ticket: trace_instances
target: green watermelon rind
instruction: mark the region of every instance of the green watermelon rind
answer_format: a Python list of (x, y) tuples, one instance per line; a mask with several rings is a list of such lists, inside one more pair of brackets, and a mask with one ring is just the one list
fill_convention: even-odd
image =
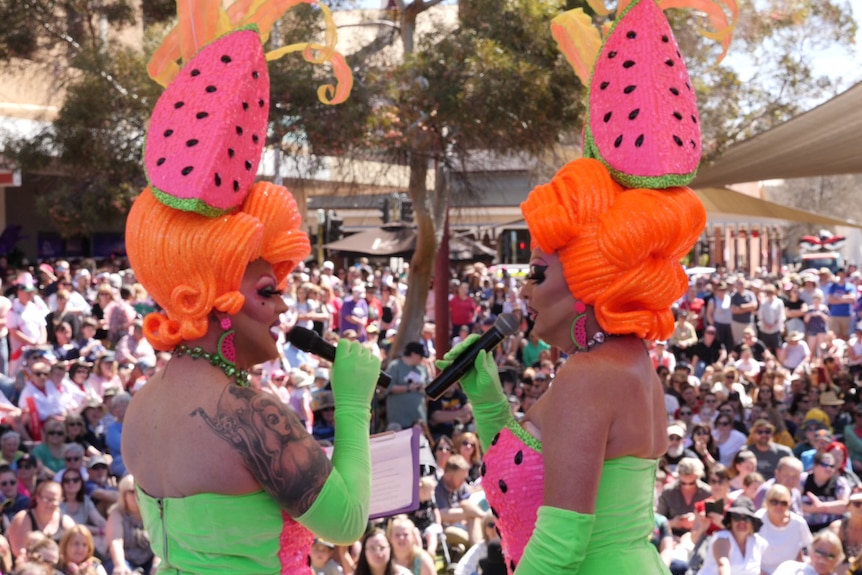
[[(218, 217), (236, 211), (237, 207), (223, 209), (212, 206), (200, 199), (194, 198), (181, 199), (159, 189), (150, 179), (144, 170), (148, 185), (156, 199), (161, 203), (171, 208), (183, 211), (192, 212), (208, 217)], [(259, 27), (255, 24), (250, 24), (231, 30), (214, 39), (199, 50), (198, 53), (208, 46), (232, 34), (250, 30), (260, 34)], [(146, 146), (146, 138), (144, 138), (144, 143), (141, 153), (141, 161), (145, 166)]]
[(177, 210), (196, 213), (200, 215), (212, 218), (221, 216), (236, 211), (238, 207), (226, 209), (216, 208), (197, 198), (189, 198), (181, 199), (160, 190), (150, 183), (150, 188), (155, 198), (164, 205)]
[[(598, 160), (605, 166), (615, 181), (628, 188), (662, 189), (666, 188), (687, 186), (697, 175), (698, 167), (691, 172), (683, 174), (665, 174), (661, 176), (640, 176), (617, 170), (611, 167), (607, 161), (601, 155), (594, 140), (590, 126), (591, 111), (588, 104), (585, 119), (585, 136), (583, 157)], [(617, 27), (631, 10), (642, 2), (651, 2), (655, 0), (633, 0), (621, 14), (616, 17), (612, 26), (602, 43), (599, 54), (603, 53), (606, 44), (613, 34)], [(597, 58), (593, 65), (586, 97), (589, 104), (593, 87), (593, 82), (600, 58)]]

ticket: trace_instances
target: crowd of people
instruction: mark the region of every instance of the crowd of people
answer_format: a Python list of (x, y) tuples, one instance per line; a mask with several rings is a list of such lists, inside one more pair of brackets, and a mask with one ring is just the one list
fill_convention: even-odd
[[(861, 274), (852, 269), (749, 279), (722, 271), (692, 278), (689, 292), (673, 308), (677, 326), (670, 340), (650, 342), (649, 356), (665, 388), (669, 447), (660, 464), (656, 487), (656, 547), (672, 572), (724, 573), (714, 550), (729, 547), (730, 573), (790, 573), (789, 560), (821, 574), (862, 570), (862, 405), (858, 405), (857, 380), (862, 369)], [(155, 351), (143, 336), (141, 317), (156, 307), (124, 262), (53, 262), (15, 269), (0, 259), (5, 295), (0, 300), (2, 377), (0, 381), (0, 490), (2, 494), (3, 572), (47, 562), (65, 573), (146, 573), (158, 565), (142, 525), (133, 480), (124, 467), (121, 440), (126, 406), (152, 375), (171, 361), (171, 353)], [(495, 521), (483, 494), (483, 447), (475, 432), (471, 402), (458, 386), (433, 401), (423, 393), (436, 372), (434, 296), (429, 296), (422, 336), (385, 365), (393, 382), (376, 390), (371, 433), (421, 426), (434, 464), (422, 466), (419, 509), (406, 516), (388, 518), (352, 547), (316, 540), (310, 558), (317, 573), (435, 573), (442, 564), (463, 575), (505, 571)], [(295, 412), (311, 434), (325, 446), (333, 442), (336, 407), (330, 385), (331, 364), (294, 347), (283, 336), (296, 324), (335, 342), (339, 338), (359, 341), (386, 361), (401, 318), (407, 276), (362, 260), (340, 270), (331, 262), (297, 269), (289, 278), (280, 328), (282, 357), (249, 370), (250, 387), (275, 395)], [(561, 361), (559, 352), (529, 332), (524, 301), (519, 296), (524, 279), (475, 263), (454, 272), (448, 283), (452, 346), (492, 325), (500, 313), (512, 313), (522, 325), (495, 350), (494, 357), (513, 416), (520, 419), (550, 387)]]

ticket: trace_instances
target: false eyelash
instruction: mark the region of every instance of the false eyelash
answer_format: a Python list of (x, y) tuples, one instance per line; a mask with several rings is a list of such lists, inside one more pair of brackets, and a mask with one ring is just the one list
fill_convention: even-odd
[(545, 272), (548, 266), (538, 265), (530, 265), (530, 273), (526, 277), (527, 280), (536, 282), (538, 284), (543, 282), (545, 278)]
[(262, 297), (268, 297), (266, 298), (277, 296), (282, 296), (284, 292), (281, 290), (269, 287), (261, 289), (256, 293)]

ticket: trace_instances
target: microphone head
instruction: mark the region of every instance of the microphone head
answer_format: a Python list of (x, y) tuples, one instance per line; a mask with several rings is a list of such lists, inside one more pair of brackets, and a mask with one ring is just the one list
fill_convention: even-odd
[(294, 326), (288, 334), (288, 341), (295, 347), (309, 353), (318, 337), (316, 333), (312, 330), (298, 326)]
[(510, 336), (517, 332), (519, 326), (519, 322), (513, 314), (509, 313), (502, 313), (497, 318), (493, 326), (505, 336)]

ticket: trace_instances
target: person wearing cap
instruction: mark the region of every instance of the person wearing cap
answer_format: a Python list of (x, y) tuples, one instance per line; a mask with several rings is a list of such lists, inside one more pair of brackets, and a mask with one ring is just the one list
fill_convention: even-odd
[(812, 273), (806, 273), (801, 277), (802, 285), (799, 294), (800, 299), (808, 306), (812, 305), (814, 295), (819, 295), (822, 299), (824, 294), (818, 283), (818, 276)]
[(750, 290), (748, 282), (740, 276), (736, 280), (734, 285), (735, 290), (731, 297), (731, 327), (733, 339), (732, 347), (739, 343), (743, 338), (743, 334), (745, 329), (753, 326), (755, 316), (759, 304), (757, 296)]
[(311, 548), (310, 557), (310, 567), (315, 575), (341, 575), (344, 571), (334, 558), (334, 553), (335, 547), (333, 543), (316, 537)]
[(90, 459), (87, 464), (87, 469), (88, 477), (85, 481), (84, 487), (86, 495), (90, 497), (103, 515), (107, 515), (108, 508), (119, 500), (119, 492), (115, 482), (109, 480), (109, 464), (107, 460), (104, 456), (97, 456)]
[(697, 454), (690, 449), (685, 447), (687, 434), (685, 428), (677, 423), (673, 423), (667, 427), (668, 441), (668, 448), (666, 452), (662, 457), (662, 468), (673, 473), (676, 473), (678, 465), (683, 458), (698, 458)]
[(856, 316), (853, 309), (859, 295), (855, 284), (848, 280), (845, 268), (839, 268), (832, 282), (828, 284), (824, 292), (829, 310), (829, 327), (840, 339), (847, 340), (850, 335), (852, 317)]
[(7, 327), (9, 331), (10, 356), (9, 375), (15, 377), (23, 362), (23, 354), (25, 347), (33, 347), (47, 344), (47, 325), (45, 317), (48, 312), (42, 301), (37, 295), (37, 289), (31, 277), (21, 279), (17, 285), (16, 297), (12, 302), (12, 306), (7, 316)]
[(833, 522), (840, 519), (846, 511), (851, 491), (851, 487), (847, 480), (837, 472), (835, 458), (831, 453), (825, 451), (814, 454), (812, 470), (803, 474), (801, 482), (803, 515), (813, 533), (827, 527)]
[(718, 329), (713, 325), (708, 325), (699, 341), (688, 351), (688, 357), (691, 364), (694, 368), (694, 375), (699, 378), (702, 377), (707, 366), (723, 365), (727, 357), (727, 350), (722, 342), (718, 337)]
[(369, 316), (368, 304), (366, 300), (366, 289), (364, 284), (358, 283), (351, 288), (351, 295), (344, 299), (340, 312), (340, 332), (346, 337), (347, 332), (352, 330), (356, 335), (357, 341), (364, 342), (367, 338), (366, 326)]
[(758, 534), (763, 522), (757, 515), (754, 505), (750, 499), (740, 495), (727, 510), (725, 510), (723, 522), (725, 529), (717, 532), (710, 539), (703, 565), (698, 575), (760, 575), (762, 571), (762, 558), (768, 544), (766, 540)]
[(783, 367), (789, 371), (793, 372), (798, 369), (802, 369), (810, 363), (811, 357), (811, 351), (807, 343), (804, 341), (805, 337), (803, 333), (798, 331), (791, 331), (786, 335), (784, 344), (779, 348), (777, 358)]
[(653, 347), (649, 352), (649, 356), (652, 362), (654, 369), (658, 369), (659, 366), (664, 366), (670, 371), (674, 370), (676, 362), (676, 359), (673, 354), (668, 350), (667, 341), (665, 340), (656, 340)]
[(424, 391), (431, 379), (424, 362), (427, 356), (424, 346), (419, 342), (409, 342), (405, 347), (402, 356), (389, 364), (386, 371), (392, 378), (391, 382), (385, 393), (386, 411), (389, 425), (397, 424), (403, 429), (409, 429), (419, 422), (427, 424), (426, 397)]
[(706, 312), (706, 325), (716, 327), (716, 336), (723, 345), (726, 350), (732, 350), (735, 343), (733, 337), (733, 333), (731, 324), (732, 320), (731, 301), (727, 283), (721, 280), (715, 287), (713, 297), (708, 301)]

